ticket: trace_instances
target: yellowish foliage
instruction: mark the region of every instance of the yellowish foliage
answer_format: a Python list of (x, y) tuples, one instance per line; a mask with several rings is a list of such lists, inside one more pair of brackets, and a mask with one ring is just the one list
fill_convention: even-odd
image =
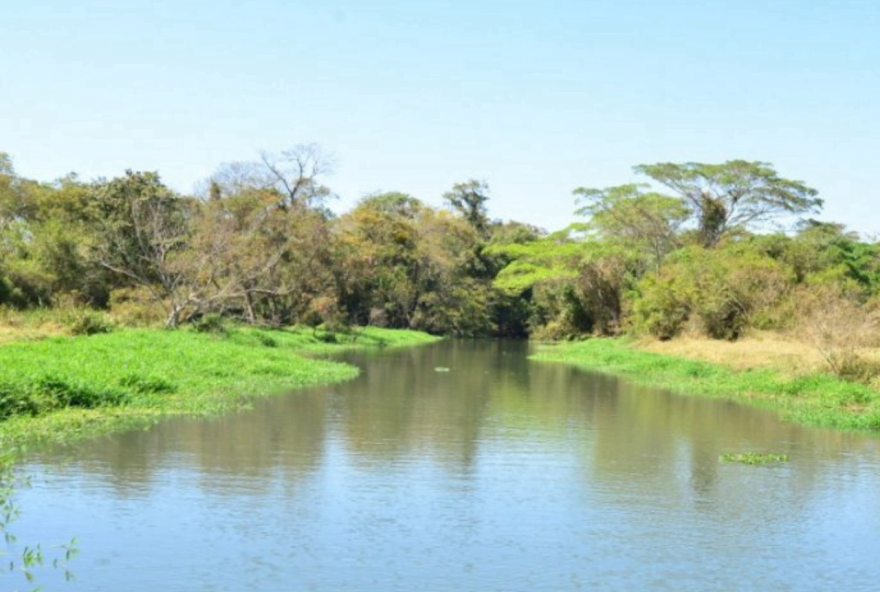
[(695, 336), (686, 336), (666, 341), (643, 339), (638, 342), (638, 348), (647, 351), (720, 364), (738, 370), (744, 370), (758, 368), (772, 368), (790, 375), (796, 375), (819, 371), (826, 371), (827, 367), (820, 353), (810, 345), (773, 332), (753, 332), (737, 341), (717, 340)]

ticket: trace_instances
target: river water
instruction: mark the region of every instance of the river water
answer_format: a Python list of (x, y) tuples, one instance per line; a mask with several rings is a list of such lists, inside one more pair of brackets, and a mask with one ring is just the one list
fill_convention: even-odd
[[(20, 539), (52, 544), (77, 536), (81, 552), (71, 565), (76, 580), (67, 584), (56, 570), (39, 575), (48, 592), (263, 591), (561, 591), (574, 590), (875, 591), (880, 589), (880, 439), (783, 425), (772, 414), (722, 401), (683, 397), (554, 364), (528, 361), (529, 344), (509, 341), (448, 341), (426, 347), (346, 356), (363, 370), (352, 382), (257, 401), (253, 410), (213, 420), (170, 420), (146, 430), (120, 434), (33, 455), (25, 468), (33, 483), (18, 494), (23, 516), (13, 525)], [(789, 463), (756, 467), (718, 461), (728, 451), (785, 452)]]

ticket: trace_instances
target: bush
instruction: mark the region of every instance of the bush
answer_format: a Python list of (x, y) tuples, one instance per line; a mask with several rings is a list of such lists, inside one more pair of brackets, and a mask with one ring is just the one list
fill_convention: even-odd
[(856, 296), (831, 286), (813, 286), (804, 288), (797, 293), (800, 313), (797, 332), (800, 337), (810, 344), (818, 351), (834, 374), (842, 378), (868, 383), (880, 375), (880, 363), (865, 358), (861, 350), (880, 344), (878, 333), (880, 326), (880, 313), (875, 306), (860, 303)]
[(111, 332), (114, 328), (113, 324), (106, 314), (101, 312), (87, 309), (79, 309), (70, 311), (65, 315), (64, 324), (72, 335), (91, 335)]
[(228, 332), (222, 315), (215, 313), (208, 313), (195, 320), (192, 324), (196, 331), (202, 333), (208, 333), (224, 335)]
[(143, 289), (129, 288), (112, 290), (110, 297), (110, 312), (113, 318), (125, 326), (141, 327), (163, 326), (167, 315), (161, 304), (157, 303), (153, 296)]
[(556, 340), (573, 338), (589, 334), (593, 330), (594, 324), (591, 316), (579, 294), (577, 287), (570, 279), (543, 282), (535, 286), (533, 293), (532, 309), (529, 321), (532, 337), (539, 340)]
[(687, 322), (691, 311), (687, 298), (678, 293), (678, 282), (675, 276), (664, 273), (658, 273), (645, 277), (638, 287), (639, 293), (632, 301), (631, 306), (632, 310), (631, 323), (633, 329), (638, 333), (645, 333), (663, 340), (668, 340), (680, 335)]
[(793, 281), (792, 275), (779, 263), (759, 252), (740, 245), (734, 245), (725, 249), (709, 250), (697, 247), (686, 248), (676, 253), (662, 269), (641, 279), (631, 297), (632, 326), (636, 331), (650, 334), (662, 339), (669, 339), (678, 335), (687, 327), (714, 339), (735, 339), (760, 322), (765, 329), (771, 316), (766, 313), (783, 301)]

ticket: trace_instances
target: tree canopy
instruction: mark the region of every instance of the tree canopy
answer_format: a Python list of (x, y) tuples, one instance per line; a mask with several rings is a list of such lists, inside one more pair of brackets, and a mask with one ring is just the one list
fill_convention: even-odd
[(326, 184), (332, 162), (318, 146), (306, 144), (250, 161), (222, 164), (194, 196), (179, 194), (164, 184), (158, 173), (129, 171), (115, 178), (84, 181), (72, 174), (47, 184), (20, 176), (8, 155), (0, 153), (0, 306), (19, 308), (78, 305), (106, 309), (126, 323), (164, 323), (172, 327), (215, 314), (254, 324), (277, 326), (296, 324), (337, 329), (358, 325), (406, 327), (444, 334), (561, 338), (643, 331), (665, 339), (684, 331), (698, 331), (719, 338), (736, 338), (750, 328), (790, 328), (808, 304), (841, 297), (849, 302), (839, 310), (867, 310), (880, 300), (880, 245), (864, 240), (834, 222), (806, 219), (796, 232), (768, 232), (768, 222), (782, 215), (801, 216), (818, 210), (822, 202), (806, 184), (781, 177), (768, 163), (735, 160), (719, 164), (665, 163), (635, 167), (654, 183), (574, 189), (578, 215), (588, 218), (552, 235), (527, 223), (491, 221), (488, 209), (488, 184), (473, 179), (455, 184), (443, 196), (446, 208), (433, 207), (419, 197), (395, 191), (366, 195), (349, 211), (331, 215), (322, 202), (334, 193)]
[(780, 177), (770, 164), (756, 161), (732, 160), (720, 164), (688, 163), (663, 163), (635, 166), (635, 171), (646, 176), (673, 191), (686, 205), (695, 219), (700, 243), (707, 247), (715, 246), (731, 230), (737, 228), (749, 228), (784, 214), (798, 215), (818, 211), (824, 202), (817, 197), (817, 191), (801, 182)]

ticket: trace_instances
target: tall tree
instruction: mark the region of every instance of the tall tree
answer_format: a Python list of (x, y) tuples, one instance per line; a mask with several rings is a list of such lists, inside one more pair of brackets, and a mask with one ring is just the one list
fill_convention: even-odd
[(678, 231), (688, 216), (688, 210), (680, 199), (653, 192), (644, 192), (645, 185), (630, 184), (603, 189), (578, 188), (574, 192), (581, 206), (576, 213), (590, 216), (590, 226), (604, 239), (614, 242), (637, 252), (655, 268), (659, 266), (666, 255), (678, 245)]
[(483, 237), (487, 237), (489, 226), (486, 204), (488, 200), (488, 186), (486, 181), (471, 180), (453, 185), (452, 189), (443, 195), (444, 200), (449, 203), (453, 210), (461, 214), (470, 225)]
[(306, 206), (319, 206), (326, 200), (334, 196), (332, 191), (322, 183), (322, 178), (333, 172), (335, 161), (333, 155), (324, 151), (316, 144), (297, 144), (290, 148), (279, 152), (261, 151), (259, 161), (235, 161), (221, 164), (203, 187), (202, 192), (210, 199), (217, 199), (256, 190), (271, 190), (276, 192), (278, 205), (283, 208)]
[(316, 144), (298, 144), (277, 154), (266, 152), (261, 152), (261, 159), (269, 174), (274, 186), (284, 197), (283, 205), (290, 207), (298, 204), (317, 205), (332, 195), (331, 191), (319, 181), (321, 177), (331, 173), (334, 167), (334, 159)]
[(817, 191), (801, 182), (780, 177), (769, 163), (732, 160), (721, 164), (687, 163), (663, 163), (636, 166), (634, 170), (673, 190), (687, 205), (696, 219), (700, 243), (706, 247), (713, 247), (732, 229), (760, 223), (785, 214), (796, 215), (818, 211), (822, 205), (822, 200), (816, 197)]
[(127, 170), (125, 176), (95, 185), (93, 196), (96, 256), (101, 265), (149, 291), (157, 302), (163, 305), (167, 312), (166, 324), (171, 327), (177, 326), (185, 309), (190, 303), (184, 287), (186, 277), (174, 262), (175, 256), (185, 249), (191, 231), (190, 214), (187, 202), (165, 186), (156, 172), (135, 172)]

